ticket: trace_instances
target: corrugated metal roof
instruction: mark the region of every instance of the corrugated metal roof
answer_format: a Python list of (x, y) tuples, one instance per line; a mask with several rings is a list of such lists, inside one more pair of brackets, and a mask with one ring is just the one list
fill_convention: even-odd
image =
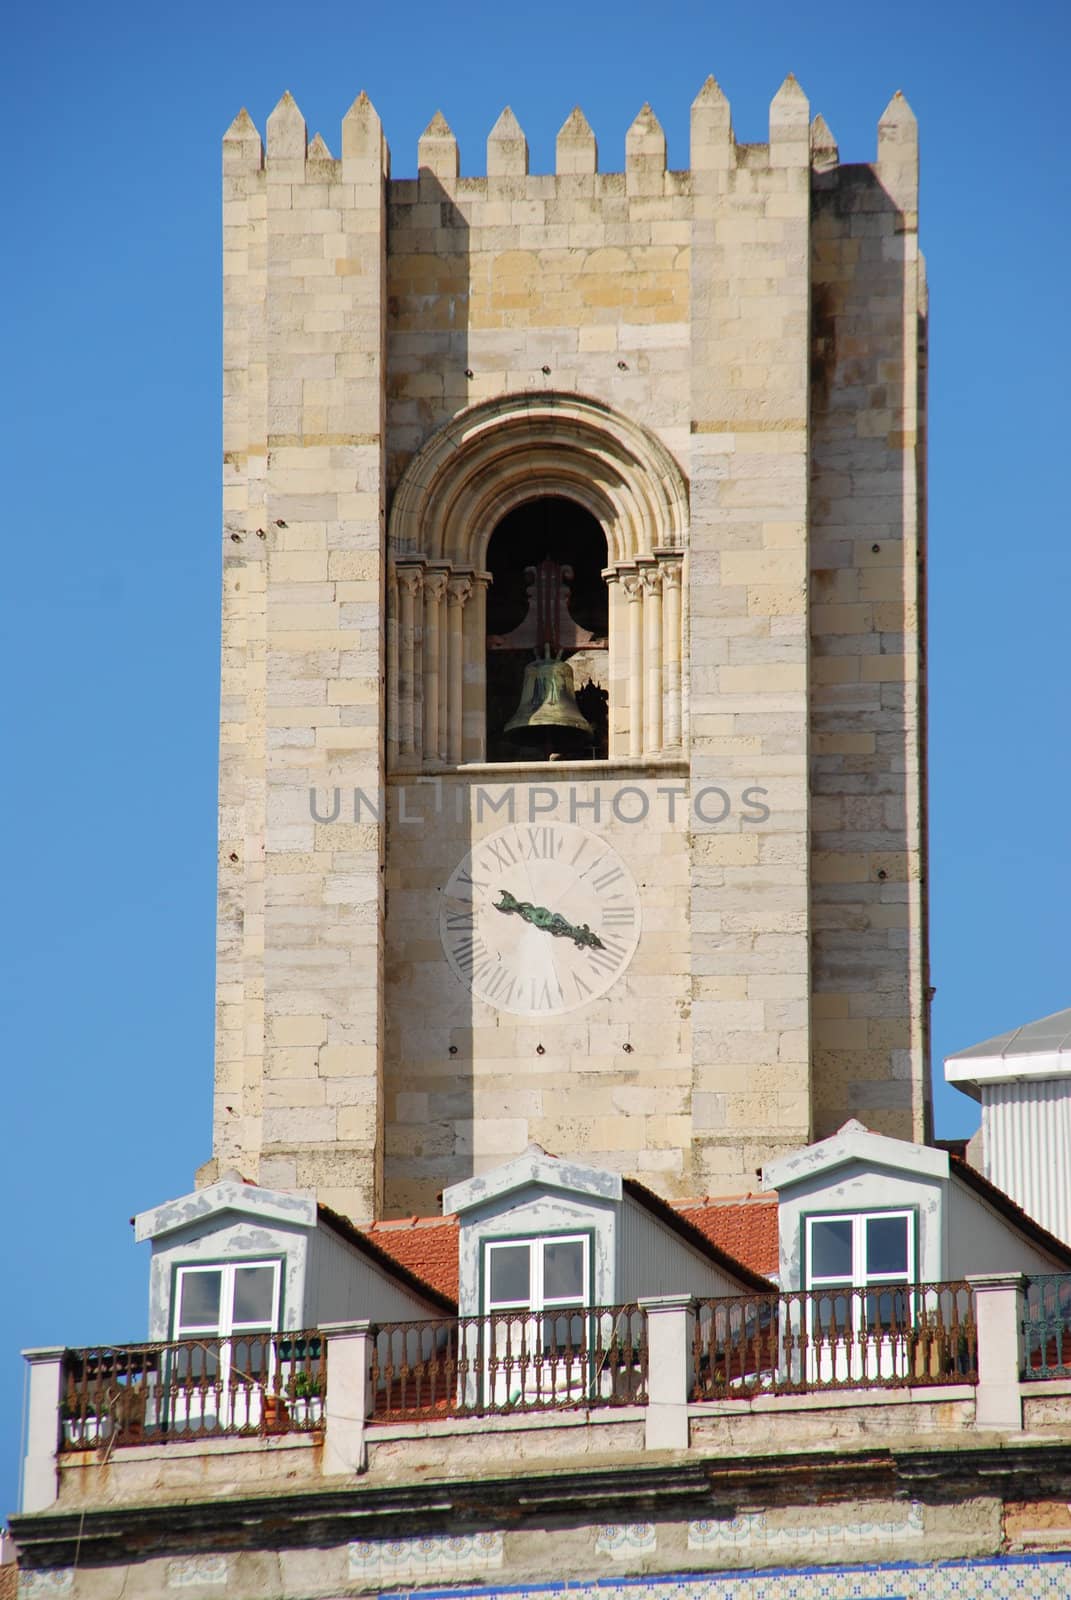
[(416, 1260), (407, 1259), (407, 1252), (388, 1248), (379, 1230), (403, 1225), (376, 1223), (362, 1230), (340, 1214), (319, 1203), (317, 1209), (320, 1220), (386, 1269), (395, 1273), (398, 1280), (439, 1305), (442, 1310), (457, 1312), (457, 1242), (456, 1225), (452, 1232), (442, 1228), (442, 1224), (453, 1222), (453, 1218), (409, 1219), (412, 1225), (424, 1220), (431, 1224), (437, 1224), (446, 1235), (446, 1249), (439, 1252), (448, 1265), (452, 1258), (452, 1280), (448, 1270), (436, 1273), (438, 1259), (434, 1250), (415, 1253)]
[(958, 1052), (946, 1058), (950, 1061), (962, 1061), (981, 1058), (1023, 1056), (1045, 1053), (1071, 1052), (1071, 1007), (1013, 1029)]

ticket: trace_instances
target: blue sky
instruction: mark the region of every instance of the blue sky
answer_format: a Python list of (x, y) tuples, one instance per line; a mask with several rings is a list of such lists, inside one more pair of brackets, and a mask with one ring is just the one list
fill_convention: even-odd
[[(1071, 888), (1064, 824), (1071, 787), (1067, 705), (1068, 534), (1065, 431), (1069, 231), (1064, 79), (1071, 29), (1067, 4), (842, 4), (596, 4), (344, 6), (54, 4), (14, 14), (7, 30), (5, 309), (6, 678), (10, 732), (3, 833), (9, 851), (4, 963), (7, 1054), (0, 1191), (8, 1221), (0, 1385), (0, 1519), (14, 1505), (24, 1345), (136, 1339), (145, 1331), (147, 1262), (126, 1221), (134, 1211), (186, 1190), (210, 1147), (219, 542), (219, 137), (243, 103), (260, 126), (285, 88), (337, 154), (341, 116), (363, 87), (381, 112), (398, 177), (414, 173), (417, 135), (440, 106), (460, 140), (463, 173), (483, 172), (485, 136), (508, 101), (528, 134), (533, 170), (552, 171), (554, 133), (577, 102), (594, 125), (605, 170), (622, 167), (625, 128), (646, 99), (665, 125), (671, 166), (687, 165), (688, 104), (709, 71), (730, 95), (738, 139), (765, 140), (768, 102), (790, 69), (833, 129), (845, 161), (873, 159), (878, 115), (898, 87), (922, 124), (922, 235), (931, 284), (930, 581), (931, 887), (935, 1057), (1071, 1003), (1064, 927)], [(955, 1136), (975, 1126), (971, 1104), (939, 1087), (938, 1133)]]

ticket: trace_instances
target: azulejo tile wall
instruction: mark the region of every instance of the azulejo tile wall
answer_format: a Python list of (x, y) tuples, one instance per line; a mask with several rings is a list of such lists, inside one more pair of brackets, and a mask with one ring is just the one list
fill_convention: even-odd
[[(678, 1574), (633, 1578), (612, 1578), (525, 1585), (426, 1591), (421, 1600), (475, 1600), (500, 1596), (515, 1600), (549, 1600), (565, 1594), (569, 1600), (1065, 1600), (1071, 1592), (1071, 1555), (1062, 1554), (996, 1557), (980, 1561), (956, 1561), (933, 1565), (887, 1563), (823, 1569), (813, 1568), (753, 1570), (722, 1574)], [(409, 1600), (409, 1596), (391, 1595), (384, 1600)]]

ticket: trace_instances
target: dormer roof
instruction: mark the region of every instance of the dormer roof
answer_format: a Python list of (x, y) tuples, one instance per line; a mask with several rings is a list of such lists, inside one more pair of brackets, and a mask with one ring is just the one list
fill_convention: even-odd
[(830, 1137), (802, 1148), (767, 1164), (763, 1169), (763, 1186), (782, 1194), (795, 1185), (842, 1166), (858, 1163), (868, 1168), (879, 1167), (940, 1179), (948, 1178), (949, 1159), (946, 1151), (889, 1137), (872, 1132), (855, 1119), (850, 1119)]
[(489, 1171), (451, 1186), (443, 1194), (443, 1212), (460, 1214), (529, 1187), (549, 1188), (612, 1202), (619, 1202), (622, 1194), (622, 1180), (619, 1174), (585, 1166), (577, 1162), (552, 1156), (537, 1144), (531, 1144), (520, 1156)]
[(261, 1188), (244, 1180), (237, 1174), (225, 1174), (221, 1179), (205, 1188), (172, 1200), (138, 1214), (133, 1219), (136, 1241), (152, 1240), (203, 1222), (211, 1217), (228, 1212), (305, 1228), (316, 1227), (317, 1209), (315, 1198), (309, 1194), (288, 1194)]

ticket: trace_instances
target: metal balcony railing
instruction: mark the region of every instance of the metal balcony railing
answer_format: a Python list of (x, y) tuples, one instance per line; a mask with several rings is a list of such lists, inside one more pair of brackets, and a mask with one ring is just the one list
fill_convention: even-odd
[(163, 1440), (196, 1439), (224, 1435), (314, 1431), (322, 1427), (326, 1379), (326, 1344), (320, 1333), (305, 1332), (239, 1335), (226, 1339), (197, 1338), (171, 1342), (99, 1347), (66, 1351), (63, 1364), (61, 1415), (61, 1448), (68, 1450)]
[(1054, 1377), (1071, 1377), (1071, 1275), (1034, 1275), (1028, 1281), (1023, 1309), (1023, 1376), (1026, 1381)]
[(871, 1387), (907, 1387), (977, 1382), (977, 1342), (972, 1291), (965, 1282), (921, 1285), (826, 1289), (777, 1295), (699, 1300), (694, 1330), (694, 1400), (747, 1398), (760, 1393), (778, 1394)]
[(373, 1420), (380, 1422), (408, 1419), (619, 1406), (645, 1403), (647, 1390), (646, 1317), (635, 1304), (608, 1307), (536, 1312), (512, 1312), (430, 1322), (384, 1323), (373, 1329), (371, 1382)]

